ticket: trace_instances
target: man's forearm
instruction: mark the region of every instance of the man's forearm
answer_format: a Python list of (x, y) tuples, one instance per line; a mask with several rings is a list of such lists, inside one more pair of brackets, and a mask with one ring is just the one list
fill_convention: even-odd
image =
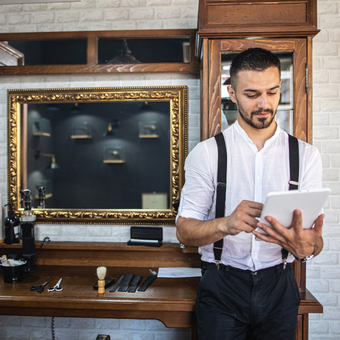
[(209, 221), (201, 221), (191, 218), (187, 218), (179, 217), (177, 221), (177, 228), (176, 232), (178, 240), (185, 245), (198, 246), (196, 247), (207, 245), (215, 242), (227, 235), (222, 232), (221, 223), (225, 223), (225, 218), (214, 219)]
[(208, 245), (217, 241), (228, 235), (236, 235), (242, 232), (251, 233), (257, 226), (257, 217), (260, 217), (263, 206), (261, 203), (243, 200), (230, 215), (222, 218), (216, 218), (209, 221), (201, 221), (191, 218), (187, 218), (179, 217), (177, 221), (177, 237), (179, 241), (185, 245), (200, 246)]

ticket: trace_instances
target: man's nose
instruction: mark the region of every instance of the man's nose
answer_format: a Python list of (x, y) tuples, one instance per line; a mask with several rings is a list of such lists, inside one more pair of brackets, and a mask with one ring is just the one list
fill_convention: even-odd
[(257, 106), (258, 108), (267, 109), (268, 107), (268, 99), (266, 95), (264, 94), (260, 96), (257, 99)]

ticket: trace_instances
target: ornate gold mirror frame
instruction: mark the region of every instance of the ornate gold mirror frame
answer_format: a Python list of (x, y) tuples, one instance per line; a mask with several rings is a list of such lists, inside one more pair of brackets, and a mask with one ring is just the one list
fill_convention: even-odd
[(176, 212), (172, 205), (180, 199), (180, 191), (184, 182), (184, 161), (187, 154), (187, 88), (183, 86), (174, 86), (172, 87), (145, 87), (99, 88), (53, 89), (8, 90), (8, 202), (14, 203), (14, 207), (18, 215), (23, 215), (23, 210), (20, 206), (20, 192), (24, 187), (27, 168), (27, 152), (25, 144), (27, 140), (27, 104), (47, 104), (94, 103), (125, 102), (138, 102), (142, 103), (149, 102), (169, 102), (170, 110), (169, 114), (170, 126), (169, 134), (170, 138), (170, 152), (170, 176), (169, 180), (170, 192), (170, 201), (167, 209), (83, 209), (58, 208), (32, 209), (37, 218), (38, 223), (123, 224), (148, 224), (171, 225), (175, 223)]

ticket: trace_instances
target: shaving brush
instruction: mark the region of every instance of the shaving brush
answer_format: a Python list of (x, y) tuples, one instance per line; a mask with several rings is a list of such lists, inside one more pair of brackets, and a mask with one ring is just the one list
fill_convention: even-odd
[(100, 294), (104, 294), (105, 292), (105, 277), (107, 272), (107, 268), (103, 266), (101, 266), (97, 268), (98, 286), (98, 293)]

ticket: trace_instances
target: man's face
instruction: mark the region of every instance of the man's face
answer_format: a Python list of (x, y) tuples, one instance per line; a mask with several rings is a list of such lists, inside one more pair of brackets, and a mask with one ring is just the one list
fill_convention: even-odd
[(263, 71), (253, 71), (243, 70), (238, 73), (236, 85), (236, 89), (234, 89), (230, 86), (228, 86), (229, 95), (232, 101), (237, 104), (239, 116), (239, 121), (242, 126), (243, 122), (256, 129), (263, 129), (267, 128), (273, 124), (280, 97), (280, 87), (281, 83), (279, 71), (276, 67), (271, 67)]

